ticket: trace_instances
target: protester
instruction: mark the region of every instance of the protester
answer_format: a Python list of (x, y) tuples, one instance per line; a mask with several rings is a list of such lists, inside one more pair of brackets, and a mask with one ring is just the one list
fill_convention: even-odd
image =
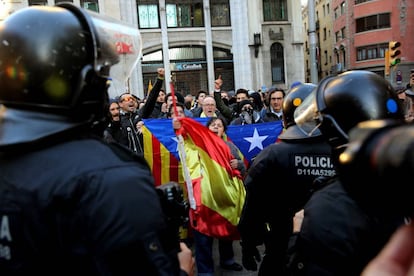
[[(210, 276), (214, 276), (213, 244), (214, 238), (193, 229), (195, 251), (195, 255), (197, 267), (198, 275)], [(218, 239), (218, 246), (220, 263), (220, 267), (227, 270), (240, 271), (244, 268), (234, 260), (233, 241), (229, 239)], [(206, 125), (209, 129), (222, 139), (225, 138), (225, 131), (227, 128), (227, 124), (225, 119), (220, 117), (210, 117)], [(237, 147), (230, 141), (225, 141), (230, 149), (233, 158), (228, 161), (233, 169), (238, 169), (241, 173), (245, 172), (246, 168), (243, 162), (239, 156)]]
[[(97, 21), (87, 12), (69, 3), (62, 3), (56, 6), (33, 6), (16, 11), (0, 23), (0, 92), (0, 104), (4, 104), (0, 113), (0, 216), (1, 220), (0, 239), (0, 275), (194, 275), (194, 261), (190, 250), (173, 238), (174, 234), (167, 231), (167, 222), (148, 166), (144, 159), (121, 146), (104, 142), (102, 138), (108, 101), (107, 84), (111, 66), (120, 61), (113, 44), (102, 37), (106, 26), (116, 24), (117, 32), (129, 31), (131, 38), (137, 33), (112, 19), (105, 25), (105, 19), (101, 15)], [(18, 74), (8, 74), (11, 68)]]

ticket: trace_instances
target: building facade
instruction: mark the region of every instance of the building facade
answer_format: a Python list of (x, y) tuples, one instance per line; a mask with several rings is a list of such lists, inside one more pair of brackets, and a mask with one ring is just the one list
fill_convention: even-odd
[[(387, 79), (396, 87), (404, 87), (408, 82), (411, 68), (414, 68), (414, 51), (412, 51), (414, 44), (414, 1), (406, 0), (316, 0), (315, 5), (317, 23), (320, 27), (316, 30), (318, 34), (317, 47), (319, 53), (318, 68), (318, 76), (319, 80), (326, 75), (327, 71), (324, 67), (324, 54), (328, 52), (328, 61), (330, 67), (330, 74), (337, 74), (348, 70), (357, 69), (367, 70), (375, 72)], [(391, 67), (388, 76), (385, 71), (385, 57), (390, 41), (397, 41), (401, 43), (401, 61), (397, 66)], [(305, 52), (305, 70), (306, 78), (309, 79), (310, 66), (309, 55)], [(330, 43), (323, 44), (325, 27), (331, 31)], [(306, 31), (308, 27), (307, 7), (302, 12), (303, 22)], [(329, 6), (329, 16), (318, 17)], [(310, 40), (305, 36), (305, 51)], [(330, 50), (333, 57), (329, 56)]]
[[(266, 89), (272, 86), (288, 88), (292, 82), (304, 80), (304, 72), (303, 29), (300, 10), (300, 0), (263, 0), (257, 1), (238, 0), (72, 0), (75, 4), (139, 27), (143, 43), (142, 56), (127, 82), (115, 85), (110, 89), (111, 97), (128, 90), (140, 97), (145, 97), (150, 80), (155, 80), (156, 67), (164, 67), (166, 71), (167, 84), (171, 81), (175, 90), (184, 93), (196, 94), (200, 89), (210, 91), (214, 88), (214, 81), (220, 74), (224, 80), (223, 89), (228, 90), (236, 90), (241, 87), (250, 90)], [(52, 5), (64, 1), (52, 0), (6, 0), (1, 3), (0, 20), (15, 10), (31, 5)], [(166, 85), (165, 89), (168, 93), (172, 86)]]

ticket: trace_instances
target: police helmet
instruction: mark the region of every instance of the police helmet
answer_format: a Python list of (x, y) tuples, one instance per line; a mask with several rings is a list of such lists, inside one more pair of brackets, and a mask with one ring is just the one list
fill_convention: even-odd
[(319, 129), (331, 145), (335, 148), (340, 147), (348, 143), (348, 131), (362, 121), (392, 118), (404, 120), (404, 115), (398, 97), (391, 85), (383, 78), (377, 74), (370, 71), (360, 70), (353, 70), (341, 74), (337, 76), (331, 76), (327, 77), (320, 82), (316, 88), (295, 111), (294, 118), (297, 125), (302, 131), (308, 135)]
[(282, 109), (283, 113), (283, 118), (285, 129), (295, 124), (294, 117), (294, 112), (296, 109), (305, 99), (316, 87), (316, 85), (311, 83), (301, 83), (292, 87), (284, 98)]
[[(69, 3), (63, 3), (56, 6), (32, 6), (24, 8), (12, 14), (0, 23), (0, 104), (5, 105), (0, 115), (0, 146), (29, 142), (76, 126), (99, 121), (105, 117), (105, 107), (108, 103), (107, 84), (111, 66), (117, 63), (119, 59), (115, 46), (108, 41), (103, 32), (98, 32), (90, 13)], [(21, 122), (28, 129), (20, 128), (15, 122)]]

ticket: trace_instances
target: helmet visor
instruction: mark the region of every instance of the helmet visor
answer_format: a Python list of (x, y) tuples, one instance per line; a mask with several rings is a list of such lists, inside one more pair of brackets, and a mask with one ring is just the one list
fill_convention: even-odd
[(294, 113), (294, 119), (297, 126), (306, 136), (313, 136), (315, 131), (317, 131), (320, 125), (320, 121), (321, 121), (319, 112), (317, 107), (316, 96), (317, 89), (314, 89), (296, 109)]
[[(102, 77), (110, 77), (120, 82), (125, 83), (130, 76), (133, 70), (136, 66), (142, 54), (142, 40), (138, 28), (134, 26), (126, 24), (113, 18), (90, 11), (86, 11), (90, 14), (98, 35), (96, 37), (99, 48), (95, 62), (95, 68), (96, 72), (100, 73)], [(106, 72), (100, 69), (111, 65), (110, 75), (105, 75)]]

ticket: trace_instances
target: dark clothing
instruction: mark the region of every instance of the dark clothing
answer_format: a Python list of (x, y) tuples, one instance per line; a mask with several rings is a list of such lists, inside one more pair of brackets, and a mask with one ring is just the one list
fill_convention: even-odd
[(279, 116), (271, 111), (271, 107), (267, 107), (267, 108), (261, 110), (260, 115), (263, 121), (265, 122), (269, 122), (281, 120), (283, 119), (283, 115), (282, 114)]
[(143, 153), (143, 139), (142, 134), (138, 133), (136, 128), (136, 124), (143, 118), (136, 112), (134, 113), (126, 113), (120, 115), (120, 120), (122, 132), (121, 138), (118, 142), (123, 145), (127, 147), (132, 151), (136, 153)]
[(138, 110), (138, 113), (140, 117), (139, 120), (150, 118), (157, 118), (161, 117), (162, 113), (161, 111), (162, 103), (157, 102), (157, 99), (161, 90), (163, 83), (164, 83), (164, 79), (157, 78), (157, 79), (152, 89), (149, 94), (148, 93), (147, 99), (143, 107)]
[(123, 137), (123, 132), (122, 127), (120, 119), (119, 121), (111, 121), (108, 125), (106, 129), (104, 131), (104, 140), (108, 142), (117, 142), (122, 141)]
[(230, 123), (230, 125), (242, 125), (249, 124), (262, 123), (264, 122), (260, 116), (260, 112), (256, 111), (246, 112), (247, 111), (243, 111), (239, 113), (238, 117), (234, 118)]
[[(194, 237), (194, 242), (196, 254), (196, 262), (198, 275), (209, 276), (214, 274), (215, 267), (213, 257), (213, 246), (214, 238), (210, 237), (195, 230), (192, 230)], [(218, 239), (218, 248), (219, 254), (220, 264), (226, 264), (231, 265), (234, 261), (233, 241), (231, 240)]]
[(319, 137), (309, 137), (300, 139), (285, 139), (278, 143), (270, 145), (262, 150), (257, 156), (248, 170), (245, 180), (246, 192), (246, 198), (241, 218), (238, 227), (240, 231), (243, 247), (249, 248), (265, 243), (265, 255), (261, 264), (259, 275), (286, 275), (285, 259), (287, 246), (292, 229), (292, 219), (295, 213), (303, 208), (310, 195), (315, 177), (326, 175), (330, 176), (336, 173), (330, 159), (331, 153), (331, 147)]
[(291, 275), (311, 275), (326, 276), (330, 275), (359, 276), (370, 260), (376, 256), (396, 229), (404, 220), (400, 217), (379, 217), (365, 212), (352, 200), (344, 189), (338, 178), (334, 178), (321, 189), (315, 192), (305, 206), (304, 211), (304, 218), (300, 233), (292, 237), (289, 252)]
[[(27, 151), (0, 153), (0, 216), (2, 223), (0, 239), (0, 275), (168, 275), (180, 275), (175, 246), (165, 246), (164, 233), (166, 226), (160, 204), (148, 166), (143, 158), (118, 145), (109, 146), (100, 140), (89, 137), (73, 137), (73, 141), (49, 142), (44, 144), (49, 148), (38, 148)], [(136, 212), (142, 209), (146, 212)]]
[(238, 113), (237, 110), (238, 106), (237, 103), (232, 104), (228, 105), (225, 103), (221, 97), (221, 91), (214, 91), (214, 98), (216, 102), (217, 109), (222, 115), (226, 120), (229, 125), (231, 121), (238, 117)]
[(117, 122), (113, 121), (110, 122), (104, 132), (104, 137), (106, 141), (115, 141), (127, 147), (132, 151), (136, 153), (143, 153), (143, 139), (142, 134), (138, 133), (136, 128), (136, 124), (143, 119), (150, 118), (157, 118), (161, 116), (161, 103), (157, 103), (156, 101), (163, 84), (164, 80), (158, 77), (150, 93), (144, 106), (134, 113), (126, 113), (122, 112), (120, 115), (120, 121)]

